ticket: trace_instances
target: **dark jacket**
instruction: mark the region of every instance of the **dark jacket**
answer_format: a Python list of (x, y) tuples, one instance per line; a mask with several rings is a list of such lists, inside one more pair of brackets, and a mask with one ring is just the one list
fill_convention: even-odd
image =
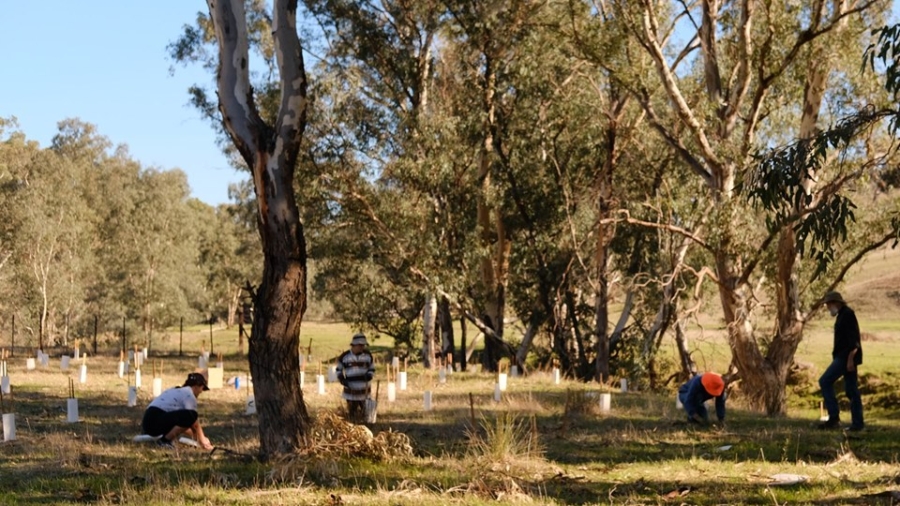
[(854, 312), (848, 305), (842, 305), (836, 316), (834, 327), (834, 342), (832, 355), (834, 359), (840, 359), (846, 361), (851, 351), (855, 348), (858, 350), (854, 358), (854, 363), (858, 365), (862, 364), (863, 352), (861, 345), (860, 332), (858, 322)]
[[(689, 417), (692, 417), (700, 411), (704, 402), (715, 397), (706, 391), (701, 381), (702, 373), (695, 376), (690, 380), (679, 388), (679, 397)], [(724, 392), (716, 398), (715, 405), (717, 417), (720, 421), (724, 421), (726, 412), (725, 407), (726, 393)]]

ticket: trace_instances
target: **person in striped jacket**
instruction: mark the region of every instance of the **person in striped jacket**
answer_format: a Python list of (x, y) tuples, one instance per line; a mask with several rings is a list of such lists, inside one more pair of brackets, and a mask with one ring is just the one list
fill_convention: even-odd
[(360, 423), (365, 420), (365, 402), (370, 392), (370, 383), (374, 376), (375, 370), (373, 357), (367, 348), (368, 344), (365, 335), (357, 332), (352, 338), (349, 350), (344, 352), (338, 359), (336, 368), (338, 379), (344, 387), (342, 397), (347, 401), (348, 417), (351, 422)]

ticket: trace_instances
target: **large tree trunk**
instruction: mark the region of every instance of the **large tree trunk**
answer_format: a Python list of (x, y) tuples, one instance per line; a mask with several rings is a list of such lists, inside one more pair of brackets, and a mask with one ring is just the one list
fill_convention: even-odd
[(470, 355), (467, 349), (467, 325), (466, 320), (464, 315), (460, 316), (461, 334), (461, 357), (460, 370), (464, 373), (467, 369), (467, 365)]
[(542, 325), (544, 319), (539, 309), (534, 309), (529, 318), (528, 324), (521, 343), (516, 353), (515, 363), (520, 366), (520, 370), (525, 371), (524, 366), (527, 356), (534, 339)]
[(235, 325), (238, 316), (240, 303), (240, 298), (242, 289), (239, 285), (230, 289), (228, 304), (226, 324), (227, 328), (230, 328)]
[(559, 361), (561, 369), (566, 376), (570, 376), (574, 374), (573, 352), (570, 345), (571, 343), (567, 335), (566, 316), (566, 310), (564, 305), (557, 300), (552, 307), (550, 319), (550, 328), (552, 340), (552, 348)]
[(681, 378), (682, 382), (689, 380), (697, 371), (696, 365), (693, 360), (689, 350), (687, 333), (686, 335), (683, 319), (678, 318), (675, 323), (675, 339), (679, 357), (679, 362), (681, 366)]
[(442, 359), (449, 364), (454, 360), (456, 350), (450, 301), (446, 296), (442, 296), (439, 302), (438, 309), (438, 318), (440, 331), (441, 343), (440, 351)]
[(578, 377), (588, 381), (594, 377), (594, 371), (591, 370), (587, 355), (587, 347), (581, 331), (581, 326), (579, 322), (577, 310), (578, 304), (577, 296), (571, 289), (567, 289), (564, 293), (566, 312), (568, 323), (568, 329), (575, 347), (574, 352), (577, 362), (577, 368), (576, 373)]
[[(648, 95), (638, 95), (652, 125), (707, 186), (719, 212), (728, 213), (719, 219), (714, 243), (709, 245), (714, 254), (718, 288), (733, 359), (742, 379), (742, 389), (749, 397), (751, 406), (776, 414), (783, 412), (786, 369), (792, 359), (801, 335), (803, 317), (798, 317), (799, 302), (796, 295), (795, 262), (796, 241), (789, 232), (779, 239), (780, 270), (778, 282), (782, 284), (776, 297), (780, 312), (776, 333), (764, 357), (755, 338), (751, 320), (753, 305), (749, 279), (756, 267), (756, 260), (745, 255), (748, 245), (737, 245), (739, 203), (734, 194), (736, 171), (751, 160), (757, 128), (765, 110), (766, 98), (778, 83), (799, 70), (798, 58), (808, 57), (812, 75), (823, 69), (826, 77), (828, 64), (805, 48), (815, 44), (823, 45), (855, 9), (847, 9), (847, 0), (831, 0), (830, 19), (825, 19), (827, 9), (825, 0), (812, 2), (802, 21), (809, 24), (798, 35), (790, 52), (775, 59), (773, 70), (765, 70), (771, 63), (758, 60), (767, 54), (768, 41), (760, 48), (754, 48), (754, 19), (769, 23), (762, 3), (746, 0), (734, 3), (735, 11), (729, 10), (729, 19), (737, 23), (727, 34), (736, 45), (727, 47), (733, 60), (726, 66), (719, 61), (720, 42), (716, 39), (725, 33), (718, 23), (722, 1), (704, 0), (698, 4), (702, 11), (701, 24), (695, 36), (699, 39), (707, 97), (695, 110), (696, 99), (682, 94), (676, 69), (671, 67), (663, 48), (669, 33), (660, 26), (656, 2), (642, 2), (643, 13), (635, 28), (655, 66), (672, 111), (679, 118), (675, 125), (664, 124)], [(804, 122), (813, 119), (810, 113), (819, 111), (813, 100), (804, 102)], [(818, 85), (824, 91), (825, 79), (808, 83), (807, 99), (812, 98)], [(686, 145), (679, 128), (689, 135), (691, 146)], [(873, 2), (858, 6), (860, 11), (875, 6)], [(734, 134), (738, 127), (745, 129), (740, 140)]]
[[(782, 229), (778, 238), (775, 286), (776, 298), (776, 335), (767, 353), (767, 358), (781, 387), (779, 392), (771, 392), (765, 401), (767, 412), (771, 414), (782, 414), (786, 410), (784, 388), (797, 349), (802, 339), (806, 319), (801, 306), (799, 279), (797, 272), (800, 263), (799, 246), (793, 222)], [(819, 113), (823, 101), (830, 67), (829, 53), (820, 40), (820, 45), (813, 49), (813, 56), (809, 60), (804, 91), (804, 104), (800, 122), (799, 138), (802, 143), (816, 137)], [(816, 175), (808, 168), (802, 184), (807, 195), (814, 195)], [(834, 0), (834, 15), (839, 15), (846, 11), (846, 0)], [(799, 215), (803, 211), (802, 204), (795, 202), (793, 211)], [(814, 16), (821, 17), (825, 8), (822, 1)], [(841, 30), (846, 24), (846, 20), (837, 23), (837, 31)]]
[(742, 392), (747, 396), (748, 404), (754, 409), (764, 409), (769, 413), (770, 401), (778, 402), (784, 395), (784, 384), (779, 382), (771, 364), (762, 354), (753, 332), (751, 318), (752, 308), (747, 286), (739, 284), (740, 272), (736, 267), (736, 255), (728, 251), (729, 238), (725, 239), (725, 247), (716, 252), (716, 271), (719, 281), (718, 286), (733, 362), (740, 372), (742, 383)]
[(598, 243), (594, 259), (597, 270), (597, 286), (595, 296), (594, 331), (596, 342), (595, 380), (602, 383), (609, 380), (610, 374), (609, 362), (610, 358), (610, 339), (608, 326), (609, 322), (609, 279), (607, 270), (609, 251), (608, 240), (606, 236), (608, 225), (597, 225)]
[(596, 339), (595, 379), (599, 382), (607, 381), (610, 376), (609, 361), (610, 357), (609, 314), (609, 273), (610, 245), (615, 234), (615, 227), (609, 220), (612, 206), (613, 190), (613, 174), (619, 159), (618, 124), (624, 112), (628, 98), (620, 96), (617, 86), (613, 84), (609, 90), (609, 120), (605, 133), (605, 156), (595, 180), (598, 208), (598, 214), (595, 229), (596, 239), (593, 263), (597, 280), (595, 299), (594, 334)]
[(435, 366), (435, 332), (438, 309), (437, 299), (433, 294), (429, 294), (426, 301), (423, 311), (423, 337), (422, 352), (423, 366), (427, 369), (433, 369)]
[(244, 2), (240, 0), (207, 0), (219, 48), (219, 64), (217, 74), (219, 107), (225, 129), (252, 173), (258, 208), (257, 214), (264, 264), (262, 282), (253, 297), (255, 311), (249, 343), (249, 363), (255, 389), (261, 457), (290, 452), (306, 444), (309, 417), (299, 384), (300, 374), (298, 354), (300, 326), (306, 307), (307, 260), (305, 239), (293, 188), (293, 181), (299, 148), (306, 122), (306, 77), (296, 23), (296, 0), (275, 0), (272, 27), (276, 58), (281, 80), (281, 101), (275, 125), (267, 125), (257, 112), (249, 76), (249, 49)]
[[(493, 130), (495, 126), (495, 77), (492, 58), (486, 56), (483, 94), (484, 120), (482, 127), (483, 141), (480, 152), (478, 178), (480, 186), (477, 196), (477, 223), (482, 247), (488, 252), (481, 258), (481, 292), (483, 300), (483, 313), (490, 321), (489, 326), (498, 339), (502, 341), (504, 328), (506, 288), (508, 279), (509, 259), (511, 246), (503, 220), (502, 212), (489, 198), (494, 192), (491, 172), (494, 143)], [(486, 339), (482, 363), (484, 370), (493, 372), (497, 370), (502, 353), (502, 349), (494, 339)]]

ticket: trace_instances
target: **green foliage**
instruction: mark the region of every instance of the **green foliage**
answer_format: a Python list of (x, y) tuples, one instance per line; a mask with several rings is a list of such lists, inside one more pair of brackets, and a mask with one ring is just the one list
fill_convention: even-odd
[(748, 182), (747, 195), (750, 201), (766, 212), (765, 224), (770, 234), (789, 226), (796, 232), (798, 251), (816, 262), (816, 268), (812, 275), (813, 280), (826, 271), (835, 258), (835, 249), (848, 240), (848, 225), (857, 220), (853, 210), (857, 207), (848, 196), (841, 192), (846, 182), (860, 177), (862, 171), (856, 173), (840, 174), (823, 190), (815, 192), (809, 190), (812, 182), (822, 174), (833, 152), (848, 153), (856, 148), (854, 141), (874, 124), (886, 118), (894, 120), (896, 113), (891, 110), (877, 110), (866, 108), (811, 139), (799, 141), (756, 157), (759, 165)]
[[(864, 56), (866, 61), (872, 69), (876, 71), (876, 60), (884, 67), (885, 88), (896, 98), (900, 92), (900, 55), (900, 23), (871, 30), (874, 37), (876, 34), (878, 39), (867, 47)], [(894, 125), (895, 131), (898, 126), (895, 120)]]
[[(204, 250), (223, 249), (240, 234), (234, 229), (222, 229), (210, 234), (202, 233), (214, 210), (190, 197), (186, 176), (179, 170), (164, 171), (145, 167), (131, 158), (123, 145), (112, 150), (112, 143), (97, 132), (94, 126), (76, 119), (62, 120), (50, 147), (42, 148), (15, 130), (0, 140), (0, 222), (0, 277), (4, 278), (2, 309), (5, 315), (18, 314), (18, 326), (33, 336), (31, 342), (36, 345), (42, 321), (46, 342), (91, 335), (95, 316), (100, 318), (100, 331), (120, 328), (123, 316), (143, 332), (178, 322), (183, 316), (189, 323), (218, 305), (224, 314), (228, 307), (225, 294), (211, 295), (222, 289), (219, 284), (229, 268), (241, 268), (226, 258), (200, 255)], [(206, 281), (202, 274), (203, 268), (211, 271)]]

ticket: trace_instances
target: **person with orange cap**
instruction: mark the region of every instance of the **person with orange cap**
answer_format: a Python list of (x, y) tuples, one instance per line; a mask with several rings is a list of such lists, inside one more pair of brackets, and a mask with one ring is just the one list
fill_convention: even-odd
[(709, 415), (704, 403), (708, 400), (714, 398), (717, 417), (720, 423), (724, 423), (726, 413), (725, 406), (726, 397), (724, 380), (721, 375), (713, 372), (707, 372), (695, 376), (679, 388), (678, 398), (687, 414), (689, 423), (705, 424), (709, 422)]

